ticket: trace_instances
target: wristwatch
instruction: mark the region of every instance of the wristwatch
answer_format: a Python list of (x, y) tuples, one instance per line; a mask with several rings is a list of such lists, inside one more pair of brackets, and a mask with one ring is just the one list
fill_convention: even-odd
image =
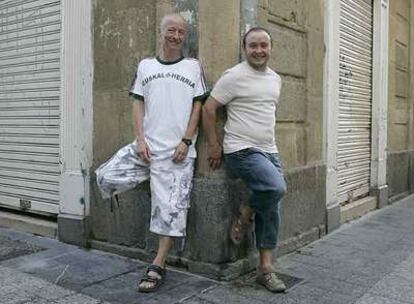
[(192, 140), (187, 138), (182, 138), (182, 142), (186, 144), (187, 146), (191, 146), (192, 144)]

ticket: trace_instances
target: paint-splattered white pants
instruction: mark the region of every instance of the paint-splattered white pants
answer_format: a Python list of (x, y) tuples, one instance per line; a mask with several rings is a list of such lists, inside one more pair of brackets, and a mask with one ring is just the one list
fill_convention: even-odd
[(171, 158), (163, 159), (152, 159), (150, 164), (146, 163), (138, 156), (136, 143), (135, 142), (122, 148), (109, 160), (100, 166), (96, 171), (97, 183), (102, 194), (103, 198), (109, 198), (113, 195), (127, 191), (134, 188), (140, 183), (150, 178), (151, 198), (151, 216), (150, 231), (162, 235), (176, 237), (182, 237), (186, 235), (187, 212), (190, 205), (190, 196), (192, 185), (194, 162), (194, 158), (187, 158), (179, 163), (174, 163)]

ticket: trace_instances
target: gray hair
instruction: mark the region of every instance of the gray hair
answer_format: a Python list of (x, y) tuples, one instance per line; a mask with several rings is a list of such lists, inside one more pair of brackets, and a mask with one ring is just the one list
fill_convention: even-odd
[(181, 19), (184, 25), (185, 24), (187, 27), (187, 22), (183, 16), (178, 13), (171, 13), (163, 16), (160, 23), (160, 32), (163, 33), (165, 29), (166, 25), (166, 24), (169, 20), (174, 18), (179, 19)]

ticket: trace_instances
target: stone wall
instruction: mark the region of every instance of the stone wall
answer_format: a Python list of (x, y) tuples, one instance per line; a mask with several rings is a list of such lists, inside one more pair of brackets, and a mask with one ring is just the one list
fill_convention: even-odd
[(323, 90), (323, 68), (324, 50), (323, 31), (324, 11), (323, 1), (316, 0), (308, 1), (299, 0), (289, 1), (280, 0), (278, 1), (263, 1), (258, 12), (258, 23), (268, 28), (272, 34), (274, 41), (273, 55), (270, 64), (282, 77), (283, 85), (278, 112), (277, 136), (281, 154), (287, 168), (294, 168), (322, 162)]
[(412, 41), (414, 41), (414, 22), (411, 21), (414, 14), (414, 1), (410, 0), (399, 0), (390, 2), (389, 43), (389, 84), (388, 107), (388, 149), (387, 172), (387, 179), (389, 186), (389, 193), (390, 201), (393, 201), (411, 192), (414, 186), (413, 173), (413, 153), (414, 145), (413, 110), (414, 102), (413, 95), (414, 85), (414, 80), (412, 76), (414, 71), (414, 54)]
[[(296, 235), (304, 235), (317, 228), (325, 225), (325, 187), (326, 183), (325, 168), (322, 164), (323, 90), (324, 38), (323, 32), (324, 24), (324, 1), (316, 0), (309, 1), (301, 0), (286, 1), (282, 0), (273, 1), (259, 1), (257, 13), (257, 23), (269, 29), (274, 41), (274, 46), (270, 66), (281, 75), (283, 84), (277, 116), (277, 123), (276, 130), (278, 147), (285, 167), (288, 180), (288, 194), (283, 203), (283, 224), (281, 234), (281, 240), (287, 242)], [(313, 188), (314, 196), (310, 194)]]
[(93, 11), (93, 20), (94, 26), (93, 30), (94, 74), (94, 122), (93, 145), (94, 149), (93, 166), (95, 168), (110, 157), (121, 147), (133, 139), (133, 118), (131, 113), (132, 105), (128, 98), (128, 93), (138, 62), (143, 58), (155, 55), (156, 37), (156, 9), (155, 2), (151, 0), (95, 1)]
[[(263, 25), (269, 28), (274, 36), (275, 44), (271, 65), (283, 78), (282, 94), (278, 114), (277, 139), (286, 170), (286, 177), (289, 190), (282, 204), (282, 221), (279, 254), (286, 253), (317, 239), (325, 233), (325, 168), (322, 164), (322, 137), (323, 5), (319, 0), (316, 6), (312, 6), (306, 1), (213, 0), (171, 1), (167, 0), (147, 1), (116, 1), (94, 0), (94, 54), (95, 62), (94, 107), (94, 169), (124, 145), (133, 139), (131, 104), (127, 98), (129, 86), (139, 59), (156, 54), (157, 47), (157, 25), (162, 15), (173, 10), (179, 10), (190, 23), (190, 38), (186, 46), (186, 54), (199, 57), (205, 69), (207, 81), (211, 87), (224, 70), (239, 62), (242, 57), (239, 38), (248, 25)], [(191, 206), (188, 222), (188, 236), (185, 241), (177, 241), (168, 262), (186, 267), (191, 271), (220, 279), (230, 279), (254, 268), (256, 261), (251, 232), (239, 248), (231, 245), (228, 234), (232, 218), (241, 202), (248, 200), (246, 190), (240, 181), (228, 175), (224, 168), (213, 172), (208, 167), (206, 153), (206, 143), (201, 130), (197, 145), (198, 155)], [(91, 191), (91, 246), (150, 261), (157, 247), (157, 238), (148, 231), (150, 213), (150, 199), (147, 182), (130, 192), (120, 195), (120, 203), (102, 200), (92, 178)], [(225, 116), (225, 111), (220, 111), (218, 127), (221, 134)]]

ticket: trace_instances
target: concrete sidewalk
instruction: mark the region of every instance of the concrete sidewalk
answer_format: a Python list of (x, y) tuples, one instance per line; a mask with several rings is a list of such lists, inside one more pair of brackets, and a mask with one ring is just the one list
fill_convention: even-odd
[(145, 269), (145, 264), (138, 261), (94, 250), (88, 250), (61, 243), (55, 240), (31, 235), (0, 227), (0, 303), (81, 303), (85, 304), (94, 303), (184, 303), (188, 304), (249, 303), (296, 303), (311, 304), (315, 303), (344, 304), (414, 304), (414, 195), (381, 210), (376, 211), (352, 223), (343, 225), (340, 229), (318, 241), (278, 260), (277, 268), (288, 283), (289, 289), (285, 294), (272, 294), (254, 283), (254, 274), (250, 274), (230, 283), (217, 282), (169, 267), (166, 283), (157, 294), (143, 294), (136, 292), (136, 283)]

